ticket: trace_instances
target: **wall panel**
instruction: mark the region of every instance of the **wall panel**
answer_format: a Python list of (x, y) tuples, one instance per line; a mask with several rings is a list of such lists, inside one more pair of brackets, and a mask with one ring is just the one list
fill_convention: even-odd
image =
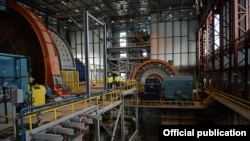
[[(181, 53), (187, 53), (188, 51), (189, 46), (188, 45), (188, 38), (186, 37), (181, 37)], [(188, 57), (188, 56), (187, 55), (187, 57)]]
[(173, 36), (180, 36), (181, 35), (180, 32), (181, 34), (180, 30), (181, 28), (180, 21), (176, 21), (174, 22), (173, 23), (174, 29)]
[(196, 40), (196, 34), (197, 30), (196, 32), (197, 29), (196, 29), (198, 25), (198, 21), (196, 20), (190, 20), (188, 26), (188, 34), (189, 40)]
[(189, 45), (188, 50), (190, 52), (196, 52), (196, 41), (189, 41)]
[(172, 22), (166, 22), (166, 37), (172, 37), (173, 35), (173, 31)]
[(166, 37), (165, 27), (165, 23), (162, 22), (158, 24), (158, 29), (159, 33), (158, 31), (159, 35), (159, 38), (164, 37)]
[(170, 54), (166, 54), (166, 60), (164, 61), (169, 62), (167, 61), (172, 60), (174, 65), (173, 54), (171, 53), (172, 54), (168, 53)]
[(180, 24), (181, 28), (180, 27), (181, 31), (179, 32), (181, 32), (181, 36), (188, 36), (188, 27), (187, 29), (188, 25), (188, 22), (186, 21), (181, 21), (181, 26)]
[(173, 49), (174, 47), (174, 53), (180, 53), (180, 40), (181, 42), (180, 37), (175, 37), (174, 40), (174, 44)]
[(191, 66), (196, 66), (197, 65), (196, 62), (196, 53), (189, 53), (188, 56), (189, 60), (188, 65)]
[(165, 52), (168, 53), (172, 53), (173, 51), (173, 38), (166, 38), (167, 42), (166, 40), (166, 48)]
[[(181, 66), (195, 67), (196, 65), (196, 28), (198, 24), (197, 20), (188, 20), (184, 21), (170, 21), (162, 22), (158, 24), (154, 23), (151, 28), (151, 33), (153, 33), (153, 35), (151, 35), (151, 59), (156, 59), (154, 58), (163, 59), (164, 57), (164, 61), (168, 62), (168, 60), (173, 60), (173, 65), (176, 66), (182, 65)], [(159, 49), (154, 48), (158, 45)], [(157, 35), (158, 33), (159, 37), (157, 39)]]
[(180, 66), (181, 65), (181, 61), (180, 63), (181, 59), (180, 61), (181, 58), (179, 57), (182, 55), (178, 54), (173, 54), (174, 56), (174, 65), (176, 66)]
[[(181, 54), (181, 63), (180, 61), (181, 64), (179, 65), (184, 66), (188, 66), (189, 62), (188, 64), (188, 60), (189, 58), (187, 53), (183, 53), (185, 54)], [(187, 60), (187, 58), (188, 58), (188, 59)]]
[(150, 51), (152, 55), (151, 56), (154, 54), (158, 54), (158, 48), (159, 44), (158, 46), (159, 39), (151, 39), (151, 44)]
[(159, 49), (158, 50), (159, 54), (165, 54), (166, 43), (165, 45), (166, 42), (166, 39), (164, 38), (160, 38), (159, 41)]
[(152, 25), (151, 23), (151, 29), (150, 34), (151, 38), (158, 38), (159, 37), (158, 32), (158, 24), (157, 23), (153, 23)]
[(165, 60), (165, 55), (163, 54), (159, 54), (157, 59), (164, 60)]

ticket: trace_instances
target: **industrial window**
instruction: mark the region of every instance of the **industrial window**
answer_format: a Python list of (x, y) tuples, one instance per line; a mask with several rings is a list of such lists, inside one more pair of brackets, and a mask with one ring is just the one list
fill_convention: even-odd
[(126, 47), (127, 46), (126, 33), (127, 32), (120, 32), (120, 47)]
[(220, 46), (220, 27), (219, 29), (220, 23), (220, 18), (219, 14), (215, 14), (214, 17), (214, 48), (215, 50), (219, 48)]

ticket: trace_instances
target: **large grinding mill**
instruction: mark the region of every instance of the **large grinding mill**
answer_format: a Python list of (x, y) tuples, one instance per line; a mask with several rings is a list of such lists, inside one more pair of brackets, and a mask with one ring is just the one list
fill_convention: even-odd
[(62, 82), (60, 74), (60, 70), (67, 69), (75, 69), (75, 64), (71, 54), (69, 50), (68, 46), (63, 39), (54, 32), (48, 29), (37, 15), (36, 15), (29, 9), (10, 1), (6, 1), (7, 6), (6, 11), (1, 11), (0, 14), (0, 52), (5, 53), (21, 55), (26, 56), (30, 58), (31, 70), (31, 74), (35, 79), (35, 83), (45, 85), (49, 85), (53, 90), (54, 94), (58, 95), (62, 95)]
[(146, 78), (158, 78), (162, 81), (167, 76), (177, 76), (178, 74), (176, 69), (169, 63), (159, 59), (152, 59), (143, 62), (136, 67), (132, 74), (132, 78), (130, 79), (136, 79), (140, 84), (144, 84)]

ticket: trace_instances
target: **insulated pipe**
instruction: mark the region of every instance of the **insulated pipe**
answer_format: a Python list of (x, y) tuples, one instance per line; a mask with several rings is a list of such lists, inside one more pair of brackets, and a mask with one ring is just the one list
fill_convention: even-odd
[(60, 125), (64, 127), (71, 128), (84, 129), (85, 129), (85, 123), (80, 123), (72, 122), (64, 121), (66, 122), (61, 122)]
[(61, 135), (49, 134), (35, 133), (37, 134), (33, 134), (32, 137), (32, 139), (37, 140), (42, 140), (57, 141), (63, 141), (63, 137)]
[(48, 132), (54, 133), (52, 134), (57, 134), (70, 135), (74, 135), (74, 129), (69, 128), (65, 128), (59, 127), (61, 128), (57, 127), (52, 127), (54, 128), (50, 128), (49, 127)]

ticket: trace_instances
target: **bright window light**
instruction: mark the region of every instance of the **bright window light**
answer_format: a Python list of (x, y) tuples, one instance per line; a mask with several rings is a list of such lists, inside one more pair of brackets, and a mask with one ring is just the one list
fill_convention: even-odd
[(120, 47), (126, 47), (127, 45), (127, 41), (125, 37), (126, 37), (126, 32), (121, 32), (120, 35)]

